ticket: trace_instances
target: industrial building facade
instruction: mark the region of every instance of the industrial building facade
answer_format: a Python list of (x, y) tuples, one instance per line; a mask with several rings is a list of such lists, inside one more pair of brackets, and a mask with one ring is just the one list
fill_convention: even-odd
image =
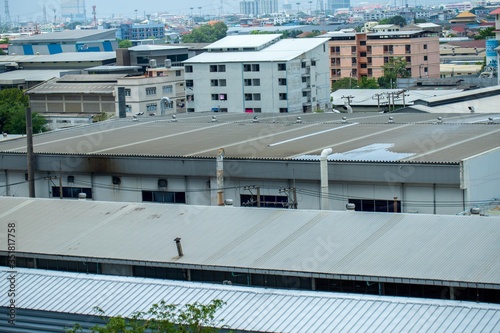
[[(170, 116), (105, 122), (64, 131), (35, 135), (35, 173), (36, 197), (76, 199), (82, 191), (89, 199), (100, 201), (179, 203), (193, 205), (218, 205), (218, 191), (224, 191), (224, 198), (233, 199), (235, 206), (259, 206), (307, 209), (327, 209), (344, 210), (347, 203), (355, 203), (358, 210), (439, 214), (458, 214), (476, 206), (487, 206), (499, 196), (495, 166), (500, 156), (496, 138), (498, 122), (489, 123), (487, 115), (446, 115), (443, 123), (436, 123), (437, 115), (413, 114), (399, 115), (389, 124), (385, 115), (363, 115), (344, 120), (341, 115), (332, 113), (303, 115), (297, 119), (288, 115), (222, 114), (217, 113), (201, 114), (185, 113), (170, 121)], [(8, 196), (29, 196), (26, 181), (26, 140), (18, 139), (1, 142), (0, 147), (3, 157), (0, 161), (0, 194)], [(328, 195), (321, 190), (319, 157), (325, 147), (333, 147), (333, 153), (329, 155)], [(218, 188), (216, 157), (220, 147), (225, 151), (223, 188)]]

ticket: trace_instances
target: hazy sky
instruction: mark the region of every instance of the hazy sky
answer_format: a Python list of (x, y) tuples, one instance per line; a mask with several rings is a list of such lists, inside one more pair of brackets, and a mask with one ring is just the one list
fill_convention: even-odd
[[(193, 7), (193, 14), (200, 14), (200, 6), (202, 13), (218, 14), (221, 1), (217, 0), (146, 0), (142, 1), (136, 0), (78, 0), (82, 3), (85, 2), (87, 16), (90, 17), (92, 12), (92, 6), (96, 5), (97, 18), (110, 17), (113, 13), (115, 17), (128, 17), (135, 18), (135, 8), (139, 18), (143, 17), (145, 13), (166, 12), (176, 14), (185, 14), (187, 15), (191, 13), (190, 7)], [(47, 16), (52, 18), (54, 14), (52, 9), (56, 8), (56, 16), (60, 11), (60, 0), (9, 0), (9, 10), (12, 21), (16, 21), (18, 16), (21, 21), (27, 20), (40, 21), (43, 19), (43, 6), (45, 5)], [(223, 7), (224, 13), (232, 13), (239, 12), (239, 4), (240, 0), (223, 0)], [(0, 1), (0, 14), (4, 19), (4, 1)], [(280, 4), (285, 2), (280, 0)], [(308, 1), (304, 1), (305, 6)]]

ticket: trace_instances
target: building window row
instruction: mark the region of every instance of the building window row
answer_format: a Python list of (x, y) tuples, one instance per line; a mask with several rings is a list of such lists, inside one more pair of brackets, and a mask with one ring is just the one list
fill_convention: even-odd
[(210, 85), (214, 87), (215, 86), (226, 86), (226, 79), (211, 79), (210, 81)]
[(259, 72), (260, 70), (260, 65), (258, 64), (244, 64), (243, 67), (243, 71), (246, 72)]
[(225, 72), (226, 70), (226, 66), (224, 65), (210, 65), (209, 69), (211, 73), (212, 72)]
[(146, 95), (156, 95), (156, 87), (148, 87), (144, 90), (146, 90)]
[(261, 94), (259, 93), (255, 93), (253, 94), (249, 93), (245, 93), (244, 97), (245, 99), (245, 101), (253, 101), (251, 100), (260, 101), (261, 99)]
[(260, 79), (244, 79), (244, 85), (247, 86), (260, 86)]
[(145, 202), (171, 203), (183, 204), (186, 203), (186, 199), (185, 192), (180, 192), (158, 191), (150, 191), (142, 190), (142, 201)]

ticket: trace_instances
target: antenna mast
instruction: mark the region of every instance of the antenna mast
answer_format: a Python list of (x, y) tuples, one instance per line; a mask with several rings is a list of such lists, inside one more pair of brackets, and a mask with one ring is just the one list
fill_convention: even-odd
[(4, 23), (7, 28), (10, 28), (12, 23), (11, 20), (9, 8), (8, 0), (5, 0), (4, 3), (4, 7), (5, 23)]

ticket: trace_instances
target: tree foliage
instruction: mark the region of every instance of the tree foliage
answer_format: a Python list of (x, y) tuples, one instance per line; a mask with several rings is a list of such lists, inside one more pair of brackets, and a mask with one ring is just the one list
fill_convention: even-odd
[(360, 89), (375, 89), (379, 88), (379, 86), (376, 79), (374, 78), (369, 78), (365, 76), (362, 76), (358, 81), (358, 83), (357, 84)]
[[(196, 303), (183, 305), (169, 304), (162, 300), (157, 304), (152, 305), (150, 309), (146, 312), (137, 312), (130, 318), (125, 318), (121, 316), (110, 317), (106, 317), (104, 311), (99, 308), (95, 308), (98, 313), (105, 321), (105, 325), (96, 325), (90, 329), (90, 333), (194, 333), (215, 333), (220, 330), (215, 327), (220, 326), (221, 321), (215, 320), (215, 313), (226, 303), (216, 299), (207, 304)], [(78, 333), (83, 332), (81, 325), (75, 324), (72, 328), (66, 329), (66, 333)]]
[(391, 24), (398, 25), (401, 27), (405, 26), (406, 24), (406, 19), (403, 17), (399, 15), (397, 15), (392, 17), (383, 19), (379, 21), (379, 24)]
[(396, 83), (397, 78), (406, 78), (411, 76), (409, 71), (407, 69), (407, 62), (401, 57), (394, 57), (389, 59), (389, 60), (383, 67), (383, 76), (378, 78), (378, 83), (381, 88), (392, 88)]
[(488, 28), (480, 29), (479, 31), (475, 36), (474, 34), (474, 39), (479, 40), (485, 39), (488, 37), (496, 36), (495, 35), (495, 28), (493, 27), (486, 27)]
[(344, 78), (342, 78), (333, 83), (331, 87), (332, 92), (337, 90), (340, 89), (351, 89), (356, 87), (358, 82), (357, 81), (356, 79), (348, 77)]
[(224, 22), (217, 22), (213, 24), (206, 24), (194, 29), (189, 33), (182, 36), (182, 42), (187, 43), (212, 43), (225, 37), (228, 28)]
[(123, 39), (125, 40), (120, 40), (118, 43), (118, 47), (121, 48), (129, 48), (133, 46), (133, 45), (131, 41), (127, 39)]
[[(7, 89), (0, 90), (0, 131), (12, 134), (26, 134), (26, 109), (29, 105), (29, 100), (22, 90), (15, 88)], [(45, 124), (45, 119), (37, 113), (33, 113), (32, 117), (33, 133), (37, 133), (46, 131)]]

